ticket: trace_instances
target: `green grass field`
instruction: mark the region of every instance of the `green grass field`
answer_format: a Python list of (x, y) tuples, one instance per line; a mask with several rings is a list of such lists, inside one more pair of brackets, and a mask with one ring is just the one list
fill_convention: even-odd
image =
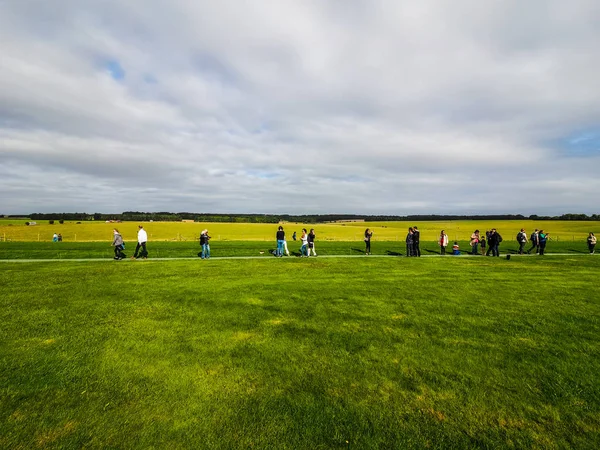
[(600, 448), (600, 300), (597, 288), (600, 257), (574, 256), (544, 258), (404, 258), (260, 259), (246, 260), (25, 263), (0, 263), (0, 448), (306, 448), (566, 448), (593, 449)]
[[(319, 241), (361, 241), (364, 236), (364, 230), (368, 227), (374, 231), (374, 239), (380, 241), (404, 241), (409, 226), (419, 225), (422, 241), (435, 242), (438, 238), (440, 230), (444, 229), (451, 240), (467, 241), (475, 228), (483, 231), (496, 227), (507, 241), (513, 241), (518, 231), (523, 227), (530, 233), (536, 228), (547, 230), (553, 240), (572, 242), (584, 242), (589, 232), (600, 233), (600, 222), (582, 221), (449, 221), (416, 223), (400, 222), (383, 222), (367, 223), (361, 222), (322, 224), (301, 224), (291, 223), (283, 224), (289, 241), (294, 230), (299, 234), (302, 228), (315, 228)], [(61, 233), (67, 242), (112, 241), (112, 231), (115, 226), (119, 229), (125, 240), (136, 240), (138, 223), (133, 222), (115, 223), (93, 222), (69, 222), (51, 225), (46, 222), (40, 222), (35, 226), (26, 226), (23, 221), (0, 220), (0, 241), (39, 242), (50, 242), (54, 233)], [(274, 240), (278, 224), (221, 223), (143, 222), (150, 241), (196, 241), (204, 228), (208, 228), (214, 241), (269, 241)]]

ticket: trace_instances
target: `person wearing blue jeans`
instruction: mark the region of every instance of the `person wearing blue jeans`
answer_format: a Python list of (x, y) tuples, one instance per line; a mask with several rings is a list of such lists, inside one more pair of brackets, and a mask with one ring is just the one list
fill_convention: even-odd
[(285, 233), (282, 226), (279, 226), (276, 234), (277, 244), (276, 256), (278, 257), (282, 257), (283, 255), (284, 246), (285, 240)]
[(200, 236), (200, 244), (202, 248), (201, 255), (200, 253), (201, 259), (209, 259), (210, 257), (210, 248), (209, 241), (211, 237), (208, 234), (208, 230), (206, 229), (204, 230), (203, 230)]

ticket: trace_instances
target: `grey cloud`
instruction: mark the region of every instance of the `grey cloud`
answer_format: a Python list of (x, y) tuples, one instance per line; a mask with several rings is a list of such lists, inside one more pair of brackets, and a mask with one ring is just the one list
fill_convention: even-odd
[[(176, 0), (60, 2), (5, 2), (0, 4), (0, 38), (3, 42), (0, 75), (0, 173), (12, 175), (0, 178), (3, 205), (16, 213), (58, 209), (119, 211), (128, 209), (263, 212), (473, 213), (484, 212), (560, 213), (569, 210), (592, 212), (598, 186), (593, 171), (598, 155), (569, 159), (555, 143), (579, 130), (599, 127), (600, 93), (596, 88), (600, 67), (596, 47), (600, 38), (598, 5), (589, 0), (517, 3), (504, 1), (451, 3), (441, 0), (433, 3), (285, 1), (268, 4)], [(127, 72), (123, 80), (112, 79), (105, 62), (115, 61)]]

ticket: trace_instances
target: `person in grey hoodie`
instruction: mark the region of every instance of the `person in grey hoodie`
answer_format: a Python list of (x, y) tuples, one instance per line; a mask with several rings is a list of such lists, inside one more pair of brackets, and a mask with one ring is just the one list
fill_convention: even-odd
[(126, 256), (123, 251), (124, 247), (124, 243), (123, 239), (121, 235), (117, 229), (113, 229), (113, 241), (112, 246), (114, 246), (114, 252), (115, 254), (114, 259), (117, 260), (121, 260), (125, 258)]

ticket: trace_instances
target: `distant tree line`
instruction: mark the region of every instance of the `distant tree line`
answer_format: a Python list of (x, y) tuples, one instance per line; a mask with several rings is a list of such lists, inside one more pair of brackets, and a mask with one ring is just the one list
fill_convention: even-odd
[[(341, 221), (402, 221), (415, 222), (459, 220), (565, 220), (588, 221), (600, 221), (600, 214), (594, 214), (590, 216), (584, 214), (565, 214), (558, 216), (544, 216), (532, 215), (528, 216), (508, 214), (482, 215), (409, 215), (405, 216), (391, 215), (364, 215), (346, 214), (282, 215), (260, 214), (225, 214), (180, 212), (176, 213), (166, 212), (149, 212), (127, 211), (120, 214), (86, 213), (33, 213), (28, 217), (33, 220), (105, 221), (109, 220), (132, 221), (172, 221), (193, 220), (197, 222), (259, 223), (277, 223), (281, 221), (308, 223), (319, 223)], [(12, 218), (22, 217), (21, 215), (5, 216)]]

